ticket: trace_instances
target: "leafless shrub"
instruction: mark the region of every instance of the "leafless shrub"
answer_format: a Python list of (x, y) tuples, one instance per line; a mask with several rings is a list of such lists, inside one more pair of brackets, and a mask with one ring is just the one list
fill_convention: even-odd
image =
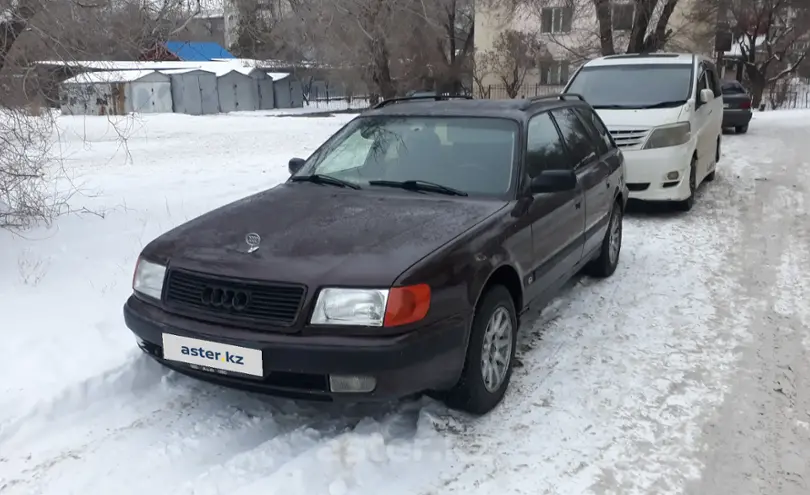
[(541, 58), (550, 56), (545, 49), (544, 45), (532, 34), (510, 29), (502, 32), (497, 36), (493, 45), (493, 49), (482, 54), (480, 63), (485, 69), (495, 76), (504, 87), (509, 98), (516, 98), (522, 88), (527, 72), (536, 67)]
[(56, 89), (60, 80), (73, 75), (73, 71), (66, 69), (43, 70), (36, 63), (43, 61), (68, 63), (80, 60), (133, 59), (158, 42), (183, 29), (201, 9), (199, 0), (157, 0), (145, 2), (134, 0), (0, 0), (0, 228), (21, 230), (42, 222), (47, 224), (58, 215), (69, 211), (68, 200), (79, 191), (71, 175), (62, 166), (61, 156), (54, 146), (57, 128), (52, 108), (57, 104)]

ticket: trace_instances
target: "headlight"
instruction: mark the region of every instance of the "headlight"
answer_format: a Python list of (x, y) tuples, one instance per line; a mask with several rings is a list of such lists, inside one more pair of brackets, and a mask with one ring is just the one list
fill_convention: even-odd
[(139, 293), (160, 300), (166, 271), (165, 266), (147, 261), (143, 259), (139, 259), (134, 273), (132, 286), (133, 290)]
[(430, 306), (430, 288), (425, 284), (411, 286), (382, 289), (325, 288), (320, 291), (310, 321), (313, 325), (342, 325), (380, 327), (384, 326), (389, 327), (412, 323), (425, 317)]
[(676, 124), (658, 127), (654, 129), (644, 145), (643, 149), (655, 149), (681, 145), (687, 143), (691, 138), (691, 126), (689, 122), (681, 122)]

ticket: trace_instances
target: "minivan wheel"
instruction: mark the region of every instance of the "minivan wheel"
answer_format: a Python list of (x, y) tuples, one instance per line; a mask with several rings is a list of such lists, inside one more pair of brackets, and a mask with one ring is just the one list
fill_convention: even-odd
[(690, 167), (690, 173), (689, 182), (690, 194), (688, 198), (684, 200), (676, 202), (676, 207), (681, 211), (689, 211), (693, 208), (695, 200), (695, 196), (697, 188), (697, 181), (696, 177), (697, 171), (697, 159), (693, 156)]
[(612, 207), (608, 223), (608, 228), (601, 245), (598, 257), (592, 261), (587, 265), (585, 270), (588, 275), (601, 278), (605, 278), (611, 276), (617, 268), (620, 255), (622, 241), (623, 213), (621, 205), (619, 200), (616, 200)]
[(514, 302), (508, 290), (503, 285), (494, 285), (483, 296), (474, 315), (464, 368), (458, 384), (445, 396), (445, 402), (452, 408), (479, 415), (488, 413), (500, 403), (508, 387), (511, 377), (516, 347), (518, 323)]

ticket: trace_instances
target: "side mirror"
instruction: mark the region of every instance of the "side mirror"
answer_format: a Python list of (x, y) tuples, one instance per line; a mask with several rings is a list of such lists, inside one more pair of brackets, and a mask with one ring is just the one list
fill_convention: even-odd
[(701, 104), (705, 104), (711, 102), (709, 101), (713, 100), (715, 95), (711, 89), (704, 89), (700, 91), (699, 100)]
[(288, 169), (290, 174), (293, 175), (299, 171), (303, 166), (305, 164), (305, 160), (301, 158), (293, 158), (289, 160)]
[(530, 185), (530, 190), (532, 194), (546, 193), (567, 191), (575, 189), (577, 185), (577, 178), (574, 170), (544, 170), (537, 176), (532, 179)]

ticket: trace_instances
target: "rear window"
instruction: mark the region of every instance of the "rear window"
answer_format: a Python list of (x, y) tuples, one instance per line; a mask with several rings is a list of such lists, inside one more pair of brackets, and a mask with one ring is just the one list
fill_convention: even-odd
[(723, 94), (745, 94), (745, 89), (739, 82), (735, 81), (729, 81), (727, 82), (723, 82), (721, 86), (721, 90)]

